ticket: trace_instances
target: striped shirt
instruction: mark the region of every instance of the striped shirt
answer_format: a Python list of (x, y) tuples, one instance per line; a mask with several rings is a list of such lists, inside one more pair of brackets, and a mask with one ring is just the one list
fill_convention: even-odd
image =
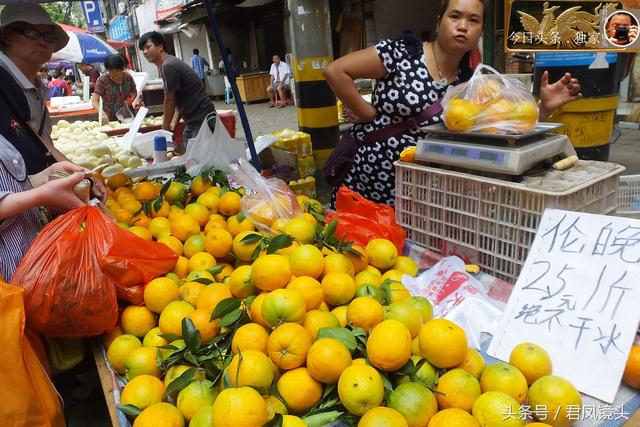
[(209, 65), (205, 59), (198, 55), (194, 55), (191, 59), (190, 61), (190, 65), (191, 67), (201, 80), (205, 78), (205, 74), (204, 70), (205, 64), (208, 68), (210, 66)]
[[(8, 282), (41, 228), (41, 225), (38, 208), (32, 208), (17, 215), (0, 220), (0, 274)], [(9, 141), (0, 135), (0, 201), (11, 194), (31, 190), (32, 188), (26, 172), (26, 167), (22, 157)]]

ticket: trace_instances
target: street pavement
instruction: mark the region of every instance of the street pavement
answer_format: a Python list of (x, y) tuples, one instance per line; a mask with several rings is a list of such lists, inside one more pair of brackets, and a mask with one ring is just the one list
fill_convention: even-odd
[[(245, 106), (252, 133), (254, 139), (258, 136), (286, 128), (298, 130), (296, 109), (294, 105), (283, 108), (268, 108), (268, 102), (250, 104)], [(620, 129), (621, 135), (611, 147), (609, 161), (621, 164), (626, 168), (622, 175), (629, 175), (640, 174), (640, 130)], [(217, 111), (228, 109), (237, 110), (235, 103), (227, 104), (223, 101), (215, 101)], [(239, 117), (237, 115), (236, 134), (237, 139), (246, 140)], [(318, 174), (316, 178), (319, 186), (323, 180)], [(327, 203), (324, 197), (320, 197), (321, 202)], [(324, 195), (326, 191), (319, 191)]]

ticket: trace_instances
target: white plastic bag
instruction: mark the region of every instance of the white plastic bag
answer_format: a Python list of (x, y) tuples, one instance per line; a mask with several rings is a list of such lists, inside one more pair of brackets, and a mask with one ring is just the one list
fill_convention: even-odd
[(203, 122), (196, 137), (190, 140), (187, 145), (187, 149), (184, 155), (185, 161), (184, 163), (188, 174), (192, 176), (196, 176), (205, 170), (212, 168), (222, 170), (226, 170), (233, 161), (245, 157), (245, 146), (241, 141), (231, 138), (219, 115), (215, 114), (215, 126), (213, 132), (209, 124), (214, 121), (211, 113)]
[(246, 193), (241, 202), (242, 210), (258, 229), (271, 232), (276, 220), (287, 220), (302, 214), (296, 196), (284, 181), (277, 178), (271, 178), (267, 179), (261, 176), (249, 162), (242, 158), (230, 165), (229, 179), (237, 185), (244, 187)]
[[(464, 132), (476, 132), (500, 134), (520, 134), (532, 131), (536, 126), (539, 113), (535, 99), (519, 80), (511, 78), (500, 73), (488, 65), (479, 64), (470, 80), (452, 88), (444, 96), (442, 102), (444, 123), (449, 130)], [(490, 74), (484, 74), (485, 69)]]
[(442, 259), (435, 266), (414, 278), (407, 275), (403, 276), (402, 282), (412, 295), (427, 297), (433, 303), (433, 316), (437, 318), (443, 317), (454, 322), (465, 330), (469, 344), (473, 348), (480, 349), (481, 337), (482, 332), (492, 333), (504, 309), (504, 304), (489, 298), (482, 284), (471, 275), (465, 271), (465, 264), (463, 260), (455, 256), (450, 256)]

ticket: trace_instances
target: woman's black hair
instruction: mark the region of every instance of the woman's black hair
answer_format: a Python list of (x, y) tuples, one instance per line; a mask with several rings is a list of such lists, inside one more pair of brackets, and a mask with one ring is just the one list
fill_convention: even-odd
[(125, 66), (125, 62), (123, 58), (120, 54), (112, 54), (108, 56), (107, 56), (104, 62), (105, 69), (110, 70), (124, 70)]
[(140, 38), (138, 42), (138, 46), (141, 51), (149, 40), (156, 46), (162, 46), (165, 52), (167, 51), (167, 44), (165, 39), (163, 35), (156, 31), (148, 32), (143, 34)]
[[(471, 52), (466, 52), (463, 56), (460, 62), (459, 67), (459, 82), (465, 82), (469, 80), (473, 74), (474, 70), (471, 68), (470, 61)], [(440, 12), (437, 19), (439, 25), (449, 5), (450, 0), (443, 0)], [(479, 0), (483, 5), (483, 23), (489, 4), (489, 0)]]
[(53, 78), (58, 78), (62, 76), (62, 73), (58, 70), (54, 70), (52, 74), (53, 76)]

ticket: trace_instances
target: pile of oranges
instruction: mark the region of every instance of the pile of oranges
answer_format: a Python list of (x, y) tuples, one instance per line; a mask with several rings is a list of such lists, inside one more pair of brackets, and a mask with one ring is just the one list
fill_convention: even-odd
[[(318, 202), (300, 195), (298, 201), (306, 214), (271, 226), (272, 230), (290, 237), (290, 246), (272, 247), (279, 235), (262, 236), (240, 209), (241, 194), (197, 177), (188, 186), (175, 181), (165, 185), (162, 200), (158, 200), (164, 185), (146, 181), (134, 185), (126, 179), (116, 177), (116, 182), (109, 180), (110, 196), (107, 205), (122, 226), (144, 238), (164, 243), (180, 256), (172, 272), (145, 285), (143, 306), (128, 305), (121, 311), (118, 327), (103, 337), (108, 363), (127, 380), (121, 394), (120, 409), (134, 418), (133, 427), (160, 426), (260, 426), (270, 422), (288, 427), (328, 425), (337, 420), (351, 426), (522, 426), (534, 419), (555, 426), (571, 426), (581, 405), (581, 396), (570, 382), (552, 374), (552, 362), (543, 348), (527, 342), (513, 349), (509, 363), (497, 362), (486, 367), (483, 355), (468, 346), (464, 330), (449, 320), (432, 318), (432, 307), (427, 298), (412, 296), (401, 283), (402, 275), (416, 276), (419, 268), (412, 259), (399, 255), (395, 246), (387, 239), (374, 239), (364, 247), (329, 248), (321, 237), (328, 227), (318, 221)], [(547, 410), (527, 415), (523, 405)], [(142, 211), (144, 202), (155, 203), (148, 215)]]

